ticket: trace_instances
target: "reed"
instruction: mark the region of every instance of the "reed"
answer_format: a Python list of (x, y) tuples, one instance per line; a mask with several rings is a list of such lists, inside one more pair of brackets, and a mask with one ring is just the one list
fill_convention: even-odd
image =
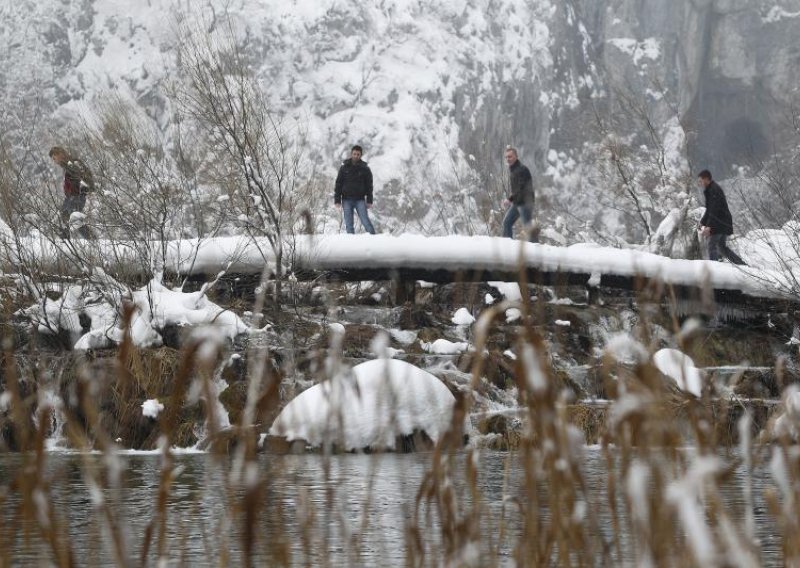
[[(484, 348), (508, 304), (502, 303), (486, 310), (475, 326), (475, 356), (469, 359), (472, 384), (458, 395), (450, 432), (420, 458), (424, 474), (406, 504), (403, 551), (406, 566), (501, 566), (511, 558), (517, 566), (567, 565), (572, 566), (761, 566), (762, 558), (754, 514), (753, 471), (768, 469), (776, 480), (764, 497), (771, 520), (778, 529), (784, 564), (800, 564), (800, 452), (789, 437), (754, 436), (759, 426), (780, 409), (768, 404), (747, 408), (706, 388), (700, 398), (689, 396), (666, 383), (650, 360), (626, 366), (606, 357), (602, 371), (609, 401), (590, 405), (575, 403), (575, 390), (553, 365), (531, 304), (522, 304), (524, 316), (515, 348), (520, 355), (508, 372), (519, 395), (518, 428), (504, 430), (506, 463), (500, 497), (484, 494), (482, 451), (475, 442), (463, 447), (464, 419), (472, 410), (472, 392), (483, 387), (485, 365), (493, 355)], [(351, 498), (338, 490), (332, 451), (295, 458), (317, 460), (325, 483), (324, 500), (314, 500), (307, 489), (298, 488), (291, 501), (284, 498), (286, 481), (270, 465), (278, 456), (260, 454), (257, 435), (268, 427), (281, 404), (281, 386), (285, 381), (269, 348), (253, 348), (247, 355), (246, 384), (226, 401), (237, 406), (231, 429), (218, 429), (210, 386), (223, 361), (222, 346), (206, 346), (203, 339), (189, 339), (180, 350), (138, 351), (126, 337), (111, 360), (88, 359), (61, 377), (63, 408), (53, 408), (37, 397), (37, 376), (22, 376), (12, 341), (4, 341), (2, 383), (6, 406), (0, 427), (12, 456), (0, 485), (0, 507), (5, 521), (0, 529), (0, 565), (12, 566), (23, 550), (37, 550), (48, 565), (74, 566), (88, 551), (75, 551), (66, 512), (55, 508), (53, 496), (64, 477), (52, 469), (52, 455), (45, 449), (55, 413), (59, 411), (70, 446), (80, 452), (80, 475), (92, 498), (88, 514), (104, 535), (96, 542), (118, 566), (184, 564), (187, 544), (199, 538), (209, 550), (208, 565), (330, 565), (326, 551), (343, 542), (348, 565), (358, 565), (375, 559), (365, 538), (374, 504), (381, 499), (378, 467), (365, 476), (359, 514), (347, 515), (344, 504)], [(182, 465), (173, 448), (193, 443), (198, 423), (204, 424), (209, 457), (226, 471), (214, 489), (226, 506), (202, 527), (182, 526), (175, 489)], [(139, 448), (160, 448), (160, 471), (142, 534), (132, 536), (130, 526), (141, 520), (123, 517), (109, 496), (124, 491), (124, 469), (119, 448), (131, 442)], [(599, 446), (606, 468), (604, 483), (589, 485), (585, 469), (586, 443)], [(159, 398), (166, 406), (156, 421), (142, 418), (140, 404), (143, 398)], [(742, 490), (735, 505), (724, 495), (731, 483)], [(319, 362), (342, 355), (327, 350)], [(199, 402), (189, 400), (193, 388), (200, 391)], [(642, 322), (641, 338), (647, 344), (646, 322)]]

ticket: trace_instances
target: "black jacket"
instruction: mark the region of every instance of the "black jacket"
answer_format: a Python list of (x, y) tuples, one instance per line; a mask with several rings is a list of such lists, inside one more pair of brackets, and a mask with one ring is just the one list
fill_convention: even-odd
[(723, 190), (716, 182), (712, 181), (704, 190), (704, 195), (706, 203), (706, 210), (700, 222), (701, 225), (710, 227), (712, 234), (718, 234), (729, 235), (733, 234), (732, 218)]
[(535, 199), (532, 176), (530, 170), (518, 160), (509, 168), (510, 178), (510, 195), (507, 199), (516, 205), (524, 205), (533, 206)]
[(64, 174), (63, 191), (66, 196), (77, 196), (94, 191), (95, 187), (93, 175), (90, 169), (79, 159), (70, 158), (64, 167)]
[(366, 162), (360, 161), (356, 164), (352, 163), (352, 159), (346, 159), (340, 168), (336, 179), (334, 200), (335, 204), (341, 204), (342, 198), (359, 200), (364, 198), (368, 204), (373, 204), (373, 179), (371, 171)]

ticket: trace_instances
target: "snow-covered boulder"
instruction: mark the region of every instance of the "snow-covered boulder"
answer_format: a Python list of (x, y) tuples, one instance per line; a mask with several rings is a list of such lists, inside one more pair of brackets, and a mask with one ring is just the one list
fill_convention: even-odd
[(475, 321), (475, 317), (464, 307), (460, 307), (454, 314), (451, 320), (455, 325), (464, 326), (472, 325)]
[(422, 430), (436, 442), (449, 428), (455, 398), (446, 386), (435, 376), (406, 362), (392, 359), (377, 359), (354, 366), (351, 373), (343, 374), (307, 389), (288, 404), (274, 421), (269, 431), (270, 436), (284, 437), (287, 441), (303, 440), (314, 447), (331, 443), (345, 450), (378, 449), (395, 449), (396, 437), (409, 435)]
[(777, 439), (786, 436), (795, 441), (800, 439), (800, 390), (796, 385), (792, 385), (784, 391), (782, 410), (777, 416), (774, 421), (772, 429), (772, 438)]
[(676, 349), (665, 348), (660, 350), (653, 355), (653, 362), (657, 369), (664, 375), (673, 379), (679, 388), (684, 391), (699, 397), (701, 396), (703, 383), (701, 371), (695, 367), (693, 360), (688, 356), (682, 352)]
[(422, 348), (426, 351), (430, 353), (442, 355), (453, 355), (463, 353), (469, 349), (469, 344), (466, 342), (452, 342), (448, 340), (440, 338), (432, 342), (420, 342)]

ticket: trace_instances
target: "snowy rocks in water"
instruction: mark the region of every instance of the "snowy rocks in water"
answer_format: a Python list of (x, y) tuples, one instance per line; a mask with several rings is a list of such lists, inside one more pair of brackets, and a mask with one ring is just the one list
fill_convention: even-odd
[(653, 355), (653, 362), (657, 369), (664, 375), (673, 379), (679, 388), (684, 391), (699, 397), (701, 397), (703, 381), (701, 371), (695, 367), (693, 360), (681, 351), (674, 349), (665, 348), (660, 350)]
[(464, 326), (468, 326), (475, 322), (474, 316), (465, 308), (461, 307), (456, 311), (451, 320), (455, 325)]
[(356, 365), (350, 373), (338, 375), (331, 380), (315, 385), (299, 395), (286, 406), (273, 423), (269, 431), (270, 436), (282, 437), (287, 441), (303, 440), (311, 446), (318, 447), (330, 444), (345, 451), (360, 450), (401, 449), (403, 437), (418, 436), (423, 432), (427, 438), (435, 442), (449, 430), (455, 398), (448, 388), (435, 376), (406, 362), (398, 360), (380, 359)]

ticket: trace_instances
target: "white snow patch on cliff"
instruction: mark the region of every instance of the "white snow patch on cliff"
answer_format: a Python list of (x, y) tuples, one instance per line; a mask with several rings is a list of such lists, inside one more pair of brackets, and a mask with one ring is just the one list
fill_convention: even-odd
[(660, 57), (661, 53), (661, 47), (659, 39), (652, 37), (640, 41), (630, 38), (612, 38), (607, 40), (607, 42), (628, 55), (632, 58), (635, 65), (639, 64), (641, 60), (646, 59), (654, 61)]

